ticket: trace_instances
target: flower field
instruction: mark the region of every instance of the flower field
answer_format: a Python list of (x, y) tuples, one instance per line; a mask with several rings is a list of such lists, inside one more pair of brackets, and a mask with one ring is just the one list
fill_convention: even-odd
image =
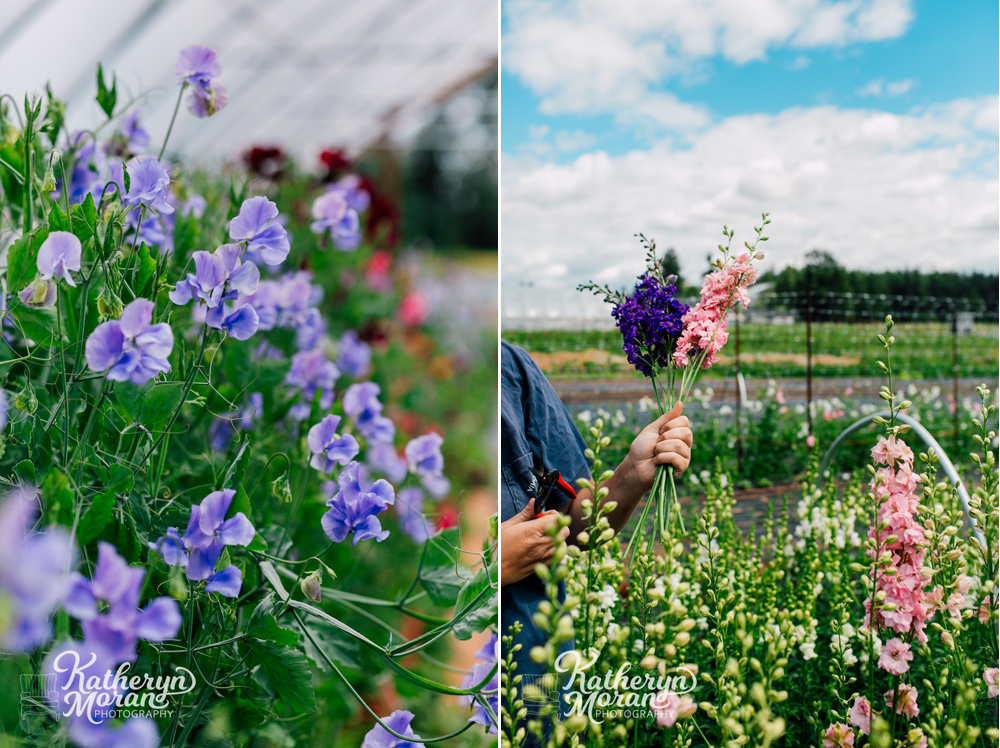
[[(503, 632), (505, 668), (500, 679), (504, 745), (669, 746), (907, 746), (984, 746), (997, 744), (998, 646), (998, 481), (995, 409), (990, 392), (983, 386), (975, 413), (963, 412), (972, 432), (965, 480), (972, 495), (970, 512), (980, 536), (965, 528), (957, 492), (938, 472), (938, 456), (923, 446), (896, 417), (914, 404), (893, 390), (891, 323), (879, 338), (890, 377), (883, 391), (889, 418), (877, 417), (863, 455), (854, 453), (846, 486), (817, 473), (818, 454), (809, 455), (797, 497), (772, 505), (759, 537), (745, 534), (734, 522), (732, 461), (722, 459), (696, 479), (701, 501), (686, 513), (686, 535), (638, 525), (636, 552), (629, 557), (623, 541), (609, 530), (606, 516), (614, 507), (591, 481), (598, 504), (587, 506), (588, 535), (570, 546), (557, 538), (552, 568), (537, 567), (549, 593), (533, 620), (549, 640), (529, 653), (550, 674), (524, 683), (513, 666), (516, 630)], [(588, 413), (587, 437), (596, 477), (627, 447), (635, 430), (610, 431), (602, 415)]]
[[(464, 273), (462, 264), (399, 251), (399, 210), (377, 183), (336, 150), (320, 154), (318, 173), (301, 172), (276, 149), (247, 151), (246, 168), (207, 172), (170, 159), (169, 138), (153, 143), (138, 108), (122, 101), (99, 69), (97, 100), (107, 119), (92, 131), (68, 131), (61, 101), (0, 98), (0, 242), (3, 252), (3, 343), (0, 350), (0, 470), (6, 495), (0, 506), (0, 715), (11, 744), (125, 748), (192, 745), (328, 745), (494, 745), (498, 728), (495, 479), (496, 328), (491, 321), (440, 293), (442, 273)], [(229, 104), (222, 60), (208, 47), (182, 49), (176, 63), (177, 117), (212, 117)]]

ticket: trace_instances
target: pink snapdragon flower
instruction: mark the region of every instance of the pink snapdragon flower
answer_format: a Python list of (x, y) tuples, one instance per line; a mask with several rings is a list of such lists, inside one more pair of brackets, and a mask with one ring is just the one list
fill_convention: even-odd
[(983, 679), (988, 688), (988, 698), (993, 698), (1000, 695), (1000, 668), (994, 667), (992, 668), (987, 668), (984, 673)]
[(854, 748), (855, 742), (855, 736), (853, 730), (849, 725), (841, 723), (834, 723), (829, 726), (826, 731), (822, 742), (823, 748)]
[(884, 698), (886, 706), (891, 709), (895, 699), (896, 713), (904, 715), (908, 718), (914, 718), (918, 716), (920, 712), (917, 702), (918, 692), (913, 686), (906, 684), (900, 684), (899, 689), (899, 696), (896, 700), (895, 693), (892, 688), (884, 694)]
[(655, 695), (650, 701), (650, 706), (656, 715), (656, 721), (659, 726), (669, 728), (673, 727), (677, 720), (686, 718), (694, 714), (697, 709), (697, 705), (689, 695), (679, 695), (673, 692), (664, 690)]
[(868, 735), (871, 729), (871, 706), (866, 697), (860, 696), (856, 698), (849, 715), (849, 721), (860, 730), (863, 734)]
[(878, 660), (878, 666), (893, 675), (901, 675), (909, 670), (909, 666), (908, 662), (913, 660), (913, 655), (911, 651), (910, 646), (898, 638), (894, 638), (889, 640), (883, 645), (881, 654)]
[[(729, 308), (740, 302), (746, 309), (750, 300), (746, 289), (757, 280), (759, 270), (751, 264), (754, 258), (748, 253), (743, 253), (706, 277), (701, 292), (701, 300), (683, 316), (683, 330), (677, 341), (673, 359), (678, 368), (692, 365), (704, 351), (705, 357), (701, 365), (704, 369), (710, 368), (717, 360), (718, 352), (728, 340), (726, 317)], [(763, 257), (761, 252), (756, 257)]]

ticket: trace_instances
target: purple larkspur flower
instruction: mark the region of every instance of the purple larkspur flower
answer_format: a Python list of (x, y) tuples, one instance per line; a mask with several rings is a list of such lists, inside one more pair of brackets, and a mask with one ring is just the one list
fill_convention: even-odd
[(382, 442), (374, 442), (368, 446), (366, 453), (367, 463), (373, 469), (383, 473), (390, 482), (398, 483), (405, 479), (408, 470), (406, 461), (400, 457), (392, 443)]
[(310, 462), (311, 466), (325, 474), (331, 473), (335, 465), (345, 465), (355, 458), (360, 450), (357, 441), (353, 435), (349, 434), (339, 435), (336, 431), (342, 419), (338, 416), (330, 414), (309, 430), (307, 437), (307, 443), (313, 455)]
[(174, 208), (170, 205), (167, 199), (167, 188), (170, 183), (170, 178), (165, 167), (154, 157), (150, 155), (141, 155), (133, 157), (125, 166), (130, 180), (129, 188), (124, 197), (125, 204), (131, 208), (142, 206), (160, 213), (170, 214), (174, 212)]
[[(93, 578), (89, 580), (75, 571), (71, 576), (71, 585), (63, 600), (63, 607), (72, 616), (79, 619), (88, 645), (100, 648), (114, 662), (133, 661), (136, 657), (136, 644), (138, 639), (159, 642), (175, 637), (181, 626), (181, 616), (176, 601), (169, 597), (160, 597), (153, 600), (141, 612), (137, 607), (146, 571), (141, 567), (131, 567), (109, 542), (100, 542), (98, 548), (98, 560), (94, 570)], [(106, 604), (106, 612), (101, 612), (99, 602)]]
[(392, 442), (395, 436), (395, 427), (391, 420), (381, 415), (383, 408), (382, 403), (377, 399), (381, 388), (371, 381), (352, 384), (345, 392), (343, 399), (343, 412), (352, 419), (360, 432), (371, 442)]
[(291, 249), (287, 231), (277, 219), (278, 209), (275, 203), (262, 196), (257, 196), (243, 202), (239, 214), (230, 222), (229, 235), (234, 241), (245, 244), (248, 252), (256, 252), (267, 265), (277, 265), (284, 261)]
[(402, 529), (415, 543), (420, 544), (427, 540), (434, 532), (434, 527), (425, 517), (422, 510), (424, 494), (420, 488), (413, 486), (409, 486), (400, 490), (397, 495), (396, 509)]
[(50, 233), (38, 250), (36, 264), (38, 271), (44, 280), (60, 279), (65, 280), (69, 286), (76, 287), (69, 270), (80, 272), (81, 268), (82, 248), (80, 240), (73, 233), (62, 231), (55, 231)]
[(290, 368), (284, 383), (302, 389), (302, 405), (307, 406), (303, 418), (308, 415), (309, 407), (317, 391), (321, 392), (320, 407), (325, 410), (332, 407), (334, 398), (333, 389), (341, 373), (335, 364), (327, 358), (325, 353), (320, 347), (312, 350), (302, 351), (293, 355)]
[(75, 562), (75, 550), (68, 533), (61, 528), (53, 527), (39, 533), (30, 532), (39, 509), (36, 491), (21, 486), (10, 493), (0, 509), (0, 595), (10, 607), (6, 628), (0, 628), (0, 646), (10, 651), (27, 651), (44, 643), (51, 634), (50, 618), (70, 585), (69, 572)]
[(670, 367), (677, 338), (683, 329), (683, 318), (690, 308), (676, 299), (676, 287), (663, 281), (653, 272), (648, 272), (640, 277), (633, 293), (614, 305), (612, 313), (623, 336), (623, 349), (630, 363), (646, 376), (652, 376), (654, 370)]
[(166, 534), (155, 542), (149, 542), (149, 548), (159, 551), (169, 565), (184, 567), (187, 578), (192, 581), (206, 581), (205, 592), (217, 592), (228, 597), (238, 597), (242, 582), (242, 573), (237, 566), (231, 565), (217, 572), (215, 568), (225, 546), (247, 546), (252, 542), (256, 532), (251, 522), (243, 512), (237, 512), (230, 520), (225, 518), (237, 491), (230, 489), (211, 492), (199, 505), (192, 505), (188, 525), (182, 537), (174, 526), (167, 529)]
[(142, 384), (154, 378), (158, 373), (170, 371), (171, 367), (168, 358), (172, 352), (174, 341), (173, 333), (168, 323), (151, 324), (155, 305), (147, 299), (138, 298), (125, 307), (119, 320), (106, 321), (97, 326), (87, 339), (85, 353), (89, 367), (96, 372), (107, 371), (106, 379), (113, 381), (129, 381), (135, 384)]
[(36, 278), (23, 289), (18, 292), (18, 298), (27, 306), (31, 308), (50, 308), (55, 305), (57, 294), (57, 288), (55, 283), (50, 280)]
[(73, 744), (86, 748), (158, 748), (159, 734), (155, 721), (147, 717), (130, 717), (120, 724), (112, 724), (109, 713), (128, 692), (123, 678), (117, 678), (116, 661), (99, 647), (87, 642), (69, 640), (53, 648), (42, 662), (41, 671), (47, 681), (46, 698), (50, 705), (68, 724), (68, 734)]
[(340, 489), (326, 504), (330, 508), (322, 517), (321, 524), (328, 537), (335, 542), (343, 542), (352, 531), (354, 547), (361, 541), (373, 538), (380, 542), (389, 536), (389, 531), (383, 531), (377, 515), (395, 502), (395, 494), (391, 484), (382, 479), (370, 482), (367, 469), (357, 462), (352, 462), (339, 473), (337, 483)]
[(121, 133), (126, 143), (128, 151), (134, 154), (138, 154), (148, 145), (150, 138), (148, 131), (143, 128), (139, 123), (139, 119), (140, 113), (139, 109), (134, 109), (124, 117), (121, 127)]
[(329, 232), (338, 250), (345, 251), (353, 251), (360, 245), (361, 233), (358, 211), (351, 207), (347, 197), (342, 190), (333, 189), (315, 198), (310, 211), (314, 220), (310, 226), (311, 230), (318, 235)]
[(239, 340), (245, 340), (255, 334), (259, 325), (259, 318), (253, 306), (245, 303), (230, 311), (224, 302), (237, 300), (241, 295), (253, 294), (257, 290), (260, 276), (259, 270), (253, 262), (241, 262), (240, 256), (242, 249), (239, 244), (226, 244), (217, 248), (213, 253), (198, 251), (193, 253), (196, 273), (188, 273), (187, 278), (178, 282), (168, 296), (174, 304), (185, 305), (194, 298), (207, 308), (205, 323), (210, 327), (225, 330), (230, 337)]
[[(492, 716), (483, 705), (476, 701), (472, 695), (461, 695), (458, 700), (461, 705), (474, 705), (474, 712), (469, 721), (487, 727), (489, 734), (497, 735), (498, 731), (497, 719), (499, 714), (499, 693), (498, 688), (499, 670), (481, 690), (494, 692), (483, 694), (492, 712)], [(463, 688), (470, 688), (484, 680), (499, 660), (499, 641), (495, 632), (491, 632), (491, 639), (474, 654), (475, 658), (480, 661), (475, 663), (470, 674), (463, 680)]]
[(238, 431), (246, 431), (254, 428), (262, 415), (263, 409), (263, 397), (261, 392), (255, 392), (250, 394), (248, 403), (233, 416), (216, 417), (209, 428), (210, 443), (214, 451), (225, 451), (233, 435)]
[(410, 471), (421, 477), (436, 477), (442, 475), (444, 467), (444, 461), (441, 450), (444, 440), (440, 435), (434, 432), (430, 432), (412, 439), (404, 448)]
[(198, 117), (212, 116), (228, 104), (228, 93), (226, 87), (214, 79), (222, 73), (222, 67), (217, 54), (211, 47), (200, 45), (192, 45), (181, 50), (174, 72), (181, 80), (181, 84), (192, 86), (192, 95), (188, 102), (189, 110)]
[[(377, 723), (365, 736), (361, 748), (419, 748), (424, 744), (398, 738)], [(404, 710), (396, 710), (382, 721), (398, 734), (419, 739), (421, 737), (413, 732), (411, 723), (415, 716), (412, 712)]]
[(360, 340), (356, 332), (352, 330), (344, 331), (339, 341), (337, 364), (341, 371), (355, 378), (363, 376), (367, 373), (371, 363), (372, 351), (369, 345)]

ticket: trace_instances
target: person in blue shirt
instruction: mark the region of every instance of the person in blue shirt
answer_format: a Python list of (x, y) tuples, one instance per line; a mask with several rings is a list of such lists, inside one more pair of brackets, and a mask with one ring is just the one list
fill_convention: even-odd
[[(501, 636), (506, 636), (513, 621), (520, 621), (523, 629), (514, 642), (523, 645), (514, 657), (525, 683), (544, 673), (544, 667), (529, 658), (532, 647), (544, 645), (547, 636), (531, 621), (539, 602), (546, 597), (543, 583), (534, 572), (536, 564), (549, 562), (555, 549), (545, 530), (558, 520), (555, 512), (547, 512), (539, 517), (535, 505), (539, 490), (538, 463), (543, 460), (545, 471), (558, 470), (563, 480), (575, 489), (577, 479), (591, 476), (585, 454), (586, 444), (551, 384), (525, 351), (505, 342), (501, 344), (501, 614)], [(604, 485), (609, 491), (606, 501), (617, 501), (617, 508), (607, 515), (612, 528), (618, 533), (628, 522), (641, 499), (652, 487), (658, 465), (670, 464), (678, 477), (689, 466), (693, 437), (681, 403), (642, 429), (631, 445), (628, 454)], [(571, 517), (571, 525), (560, 532), (571, 544), (585, 527), (581, 505), (586, 498), (593, 498), (589, 489), (577, 489), (575, 499), (571, 493), (556, 491), (558, 511)]]

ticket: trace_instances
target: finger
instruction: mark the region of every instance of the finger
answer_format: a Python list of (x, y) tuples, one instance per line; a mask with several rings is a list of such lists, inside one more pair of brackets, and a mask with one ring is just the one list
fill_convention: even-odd
[(654, 430), (658, 432), (662, 431), (666, 424), (672, 420), (680, 417), (683, 409), (683, 404), (678, 402), (671, 410), (657, 418), (657, 419), (645, 427), (644, 431), (649, 430)]
[(660, 442), (667, 440), (678, 440), (683, 441), (689, 446), (693, 446), (693, 433), (689, 428), (683, 427), (685, 428), (674, 428), (661, 433), (658, 440)]
[(685, 441), (678, 439), (667, 439), (658, 442), (655, 449), (657, 454), (670, 453), (675, 453), (679, 454), (687, 459), (690, 459), (691, 453), (691, 447)]
[(661, 433), (665, 431), (677, 428), (688, 428), (690, 425), (688, 418), (685, 416), (680, 416), (666, 422), (660, 429)]
[(561, 540), (565, 540), (570, 534), (570, 528), (568, 527), (564, 527), (559, 531), (558, 536)]
[(686, 470), (690, 463), (690, 459), (677, 452), (669, 451), (656, 454), (654, 462), (658, 465), (671, 465), (674, 470), (674, 477), (678, 477)]
[(511, 522), (518, 523), (529, 521), (534, 519), (535, 515), (534, 505), (535, 503), (535, 499), (531, 498), (522, 510), (510, 520)]

